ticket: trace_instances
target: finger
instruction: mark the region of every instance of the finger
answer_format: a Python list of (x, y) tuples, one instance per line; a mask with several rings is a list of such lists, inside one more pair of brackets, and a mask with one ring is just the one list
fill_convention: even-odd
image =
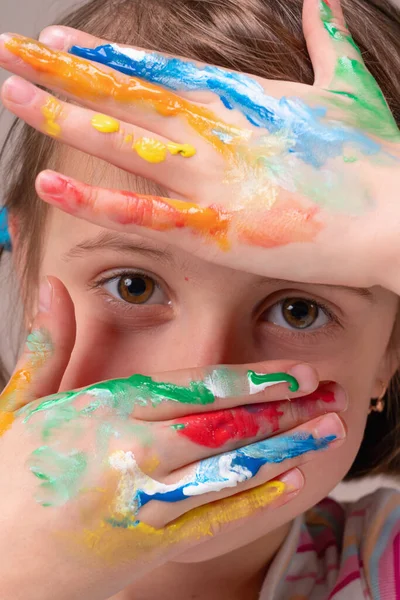
[(340, 60), (344, 58), (362, 61), (361, 54), (352, 37), (346, 25), (341, 5), (339, 0), (304, 0), (303, 11), (303, 27), (309, 53), (313, 64), (316, 86), (326, 88), (330, 88)]
[(340, 412), (346, 410), (348, 403), (346, 393), (340, 385), (332, 383), (321, 384), (316, 391), (309, 395), (291, 400), (246, 405), (233, 408), (190, 415), (168, 422), (159, 423), (154, 432), (154, 443), (153, 452), (155, 459), (159, 458), (159, 463), (153, 472), (153, 476), (176, 470), (184, 466), (217, 454), (238, 448), (245, 443), (251, 443), (274, 436), (294, 428), (328, 412)]
[[(189, 144), (180, 144), (159, 136), (155, 138), (152, 132), (78, 106), (69, 104), (61, 101), (19, 77), (11, 77), (4, 84), (2, 90), (2, 99), (6, 108), (40, 131), (86, 153), (96, 156), (125, 170), (167, 186), (180, 195), (188, 191), (188, 179), (193, 186), (193, 178), (198, 170), (197, 163), (191, 168), (185, 170), (185, 177), (182, 177), (182, 158), (190, 158), (196, 154), (196, 149)], [(156, 162), (158, 168), (153, 168)]]
[[(315, 390), (318, 385), (318, 377), (316, 372), (310, 365), (300, 364), (285, 360), (238, 367), (221, 367), (201, 369), (190, 369), (167, 373), (152, 377), (136, 374), (128, 378), (101, 382), (79, 390), (58, 394), (32, 404), (23, 411), (26, 423), (43, 412), (48, 413), (53, 410), (62, 423), (64, 407), (73, 404), (77, 417), (94, 419), (99, 410), (100, 415), (107, 411), (125, 419), (131, 418), (154, 422), (173, 419), (189, 414), (234, 407), (239, 405), (278, 400), (285, 396), (294, 398)], [(258, 371), (253, 370), (254, 365)]]
[(186, 135), (185, 122), (198, 134), (211, 143), (216, 150), (224, 153), (228, 151), (223, 136), (229, 135), (231, 139), (243, 140), (243, 132), (238, 128), (222, 123), (211, 110), (179, 96), (158, 86), (125, 75), (102, 65), (95, 64), (70, 54), (51, 49), (37, 41), (12, 34), (3, 34), (0, 38), (0, 65), (6, 69), (31, 81), (65, 94), (84, 105), (129, 122), (132, 117), (132, 107), (135, 107), (135, 124), (172, 139), (180, 131)]
[(177, 471), (161, 482), (146, 474), (141, 470), (132, 452), (116, 451), (109, 457), (109, 465), (117, 474), (121, 493), (116, 500), (121, 514), (131, 514), (139, 519), (156, 527), (162, 526), (193, 508), (254, 487), (274, 478), (284, 471), (297, 467), (312, 459), (314, 454), (332, 447), (336, 447), (342, 443), (346, 435), (343, 423), (338, 415), (331, 413), (287, 433), (200, 461), (195, 464)]
[(9, 383), (0, 396), (0, 435), (11, 425), (14, 419), (14, 412), (34, 400), (53, 393), (57, 391), (65, 370), (68, 364), (75, 340), (75, 320), (73, 303), (65, 287), (58, 279), (52, 277), (45, 280), (41, 285), (39, 299), (39, 311), (27, 340), (23, 353)]
[[(48, 170), (39, 174), (36, 183), (36, 190), (41, 199), (72, 215), (106, 228), (129, 233), (140, 233), (144, 230), (149, 237), (174, 243), (187, 249), (197, 249), (199, 237), (214, 242), (222, 249), (226, 250), (229, 246), (230, 217), (216, 206), (205, 207), (189, 202), (156, 196), (151, 196), (129, 192), (93, 187), (52, 171)], [(195, 234), (196, 238), (188, 237), (186, 233)]]
[(398, 127), (379, 86), (365, 65), (360, 51), (347, 28), (341, 6), (340, 0), (304, 0), (303, 17), (303, 26), (309, 52), (313, 64), (315, 76), (315, 85), (328, 89), (332, 92), (326, 99), (327, 104), (341, 111), (341, 119), (345, 113), (347, 123), (359, 130), (389, 141), (398, 141), (399, 137)]

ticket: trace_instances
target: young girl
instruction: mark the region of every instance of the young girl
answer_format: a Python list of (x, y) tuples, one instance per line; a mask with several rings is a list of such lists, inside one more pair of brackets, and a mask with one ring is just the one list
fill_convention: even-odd
[[(300, 1), (223, 3), (94, 0), (63, 21), (75, 29), (51, 28), (42, 33), (43, 44), (8, 34), (0, 41), (0, 65), (58, 92), (58, 98), (14, 76), (1, 91), (4, 105), (40, 131), (25, 128), (7, 141), (10, 157), (4, 172), (13, 251), (31, 331), (23, 355), (0, 400), (1, 506), (0, 575), (3, 598), (206, 599), (396, 598), (400, 593), (400, 499), (396, 491), (382, 490), (353, 505), (341, 506), (325, 497), (342, 478), (399, 471), (397, 434), (399, 418), (394, 377), (398, 364), (397, 194), (399, 179), (399, 130), (377, 84), (381, 87), (396, 119), (400, 121), (400, 15), (390, 3), (352, 2), (345, 15), (361, 54), (347, 31), (338, 2), (304, 2), (304, 30), (317, 81), (312, 88), (312, 68), (302, 36)], [(221, 66), (227, 70), (106, 43), (103, 38)], [(55, 138), (76, 148), (61, 147)]]

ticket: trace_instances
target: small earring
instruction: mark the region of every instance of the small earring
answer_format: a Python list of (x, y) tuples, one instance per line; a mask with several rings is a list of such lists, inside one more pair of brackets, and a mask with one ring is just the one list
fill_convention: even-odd
[(385, 402), (384, 397), (386, 393), (386, 386), (384, 382), (381, 383), (382, 387), (382, 391), (379, 397), (379, 398), (372, 400), (369, 409), (369, 413), (367, 414), (370, 414), (374, 412), (378, 413), (382, 413), (384, 411), (385, 407)]

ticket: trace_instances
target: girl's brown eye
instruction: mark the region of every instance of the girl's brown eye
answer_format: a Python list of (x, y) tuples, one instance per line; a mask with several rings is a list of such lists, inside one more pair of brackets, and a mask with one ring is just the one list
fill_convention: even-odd
[(328, 324), (331, 319), (323, 308), (317, 303), (306, 298), (285, 298), (272, 306), (264, 312), (262, 317), (264, 321), (268, 321), (280, 327), (295, 330), (309, 330), (318, 329)]
[(303, 299), (286, 299), (282, 304), (282, 315), (286, 322), (292, 327), (299, 329), (305, 329), (312, 326), (317, 320), (319, 313), (319, 309), (317, 305), (311, 301)]
[(133, 275), (131, 276), (124, 276), (119, 278), (117, 287), (118, 293), (122, 300), (131, 304), (143, 304), (149, 301), (153, 294), (156, 286), (154, 280), (144, 275)]

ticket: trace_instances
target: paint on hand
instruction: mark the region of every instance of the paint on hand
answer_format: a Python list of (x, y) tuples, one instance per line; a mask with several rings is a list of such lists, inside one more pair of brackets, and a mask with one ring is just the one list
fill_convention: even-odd
[(133, 148), (139, 156), (148, 162), (153, 163), (157, 163), (164, 162), (167, 156), (167, 146), (163, 143), (155, 139), (147, 138), (140, 138), (134, 143)]
[(100, 132), (105, 133), (117, 133), (120, 129), (120, 122), (113, 118), (106, 115), (101, 114), (97, 114), (92, 118), (91, 123), (94, 128)]
[(37, 502), (45, 506), (59, 506), (63, 505), (73, 498), (78, 495), (83, 477), (86, 471), (88, 463), (88, 458), (84, 452), (72, 451), (68, 453), (64, 453), (47, 446), (43, 446), (35, 450), (32, 454), (28, 465), (31, 471), (41, 482), (39, 486), (39, 492), (36, 498)]
[(60, 117), (62, 113), (62, 107), (61, 103), (57, 101), (54, 97), (49, 97), (46, 103), (42, 108), (42, 113), (45, 119), (44, 127), (44, 131), (50, 136), (55, 137), (59, 137), (61, 133), (61, 127), (57, 121)]
[(122, 47), (116, 44), (105, 44), (94, 49), (82, 48), (74, 45), (69, 51), (74, 55), (103, 64), (132, 77), (139, 77), (147, 81), (175, 91), (210, 91), (218, 95), (226, 108), (239, 110), (251, 124), (267, 130), (270, 135), (284, 135), (288, 145), (286, 149), (303, 161), (316, 167), (324, 165), (329, 158), (342, 155), (345, 146), (349, 144), (359, 149), (362, 153), (369, 155), (378, 153), (382, 147), (361, 131), (353, 130), (338, 122), (326, 118), (327, 109), (322, 105), (314, 108), (309, 106), (300, 98), (277, 98), (267, 95), (264, 89), (256, 79), (246, 75), (207, 65), (200, 68), (192, 62), (132, 48)]
[(212, 492), (218, 492), (238, 485), (255, 477), (263, 465), (278, 464), (311, 452), (325, 449), (336, 439), (334, 435), (316, 439), (311, 433), (299, 433), (290, 435), (285, 435), (261, 441), (242, 448), (203, 460), (183, 479), (174, 484), (164, 484), (153, 479), (142, 471), (138, 465), (132, 452), (117, 451), (110, 456), (110, 466), (118, 473), (120, 478), (114, 508), (115, 513), (126, 516), (137, 515), (141, 507), (153, 500), (165, 502), (176, 502)]
[[(152, 442), (149, 427), (138, 425), (131, 421), (135, 406), (157, 406), (164, 401), (171, 401), (189, 405), (206, 406), (215, 402), (217, 391), (220, 398), (243, 394), (258, 393), (266, 386), (286, 382), (293, 386), (298, 384), (292, 377), (283, 373), (264, 375), (257, 375), (252, 371), (243, 374), (224, 368), (211, 370), (204, 381), (195, 381), (186, 386), (180, 386), (170, 383), (154, 381), (150, 376), (134, 375), (129, 378), (98, 383), (80, 390), (56, 394), (32, 405), (25, 406), (16, 413), (30, 428), (38, 432), (45, 444), (30, 456), (30, 470), (44, 482), (40, 487), (41, 500), (46, 506), (55, 505), (68, 500), (83, 487), (91, 488), (85, 481), (86, 469), (90, 454), (72, 453), (68, 444), (70, 439), (77, 440), (87, 430), (86, 423), (89, 418), (92, 423), (90, 427), (96, 431), (96, 446), (95, 461), (100, 464), (108, 461), (110, 440), (115, 438), (136, 439), (141, 441), (143, 445), (148, 445)], [(63, 439), (67, 440), (67, 446), (63, 446)]]
[(153, 163), (159, 163), (165, 161), (168, 152), (173, 155), (179, 154), (185, 158), (193, 157), (196, 153), (196, 151), (194, 147), (188, 144), (164, 143), (155, 139), (145, 137), (137, 140), (133, 146), (133, 148), (138, 154), (142, 158), (148, 162)]
[(235, 408), (197, 414), (187, 416), (178, 420), (171, 426), (178, 434), (201, 446), (212, 448), (219, 448), (231, 442), (253, 438), (259, 435), (273, 434), (280, 429), (280, 420), (288, 409), (288, 402), (295, 402), (299, 415), (307, 415), (308, 420), (327, 410), (321, 410), (319, 403), (330, 404), (336, 400), (330, 384), (323, 384), (315, 392), (291, 401), (277, 401), (241, 406)]
[[(352, 126), (379, 138), (395, 142), (400, 140), (400, 133), (396, 122), (389, 108), (382, 92), (375, 79), (364, 64), (360, 50), (349, 33), (343, 33), (336, 25), (333, 13), (326, 1), (320, 0), (320, 16), (325, 28), (335, 43), (341, 42), (346, 44), (342, 47), (343, 55), (338, 57), (334, 79), (330, 87), (331, 92), (340, 98), (328, 98), (328, 103), (343, 109), (344, 100), (347, 101), (346, 108), (346, 115), (351, 121)], [(354, 92), (344, 91), (342, 90), (354, 90)]]
[(230, 442), (252, 438), (261, 433), (272, 433), (278, 431), (280, 418), (284, 413), (279, 410), (279, 402), (273, 402), (266, 405), (249, 405), (223, 410), (190, 415), (171, 426), (182, 436), (201, 446), (212, 448), (219, 448)]
[(14, 373), (9, 383), (0, 396), (0, 410), (3, 415), (2, 419), (3, 423), (12, 420), (8, 414), (17, 410), (25, 403), (24, 398), (30, 387), (33, 375), (44, 366), (53, 354), (53, 346), (50, 335), (46, 329), (39, 329), (34, 331), (28, 335), (23, 356), (20, 365)]
[[(82, 554), (82, 549), (86, 549), (89, 555), (95, 554), (111, 564), (145, 556), (155, 558), (159, 555), (165, 556), (165, 550), (181, 543), (211, 539), (221, 527), (243, 521), (247, 518), (289, 496), (294, 490), (283, 481), (273, 480), (257, 487), (194, 509), (183, 515), (162, 529), (156, 529), (142, 522), (138, 523), (136, 518), (112, 513), (106, 520), (102, 519), (92, 527), (85, 529), (83, 533), (62, 532), (58, 536)], [(109, 509), (108, 500), (105, 495), (104, 509)]]
[[(240, 374), (232, 369), (224, 368), (218, 368), (210, 371), (203, 381), (191, 381), (188, 386), (181, 386), (170, 383), (155, 381), (149, 376), (136, 374), (128, 378), (111, 380), (94, 384), (81, 390), (60, 393), (49, 397), (33, 407), (25, 407), (19, 411), (17, 415), (24, 415), (24, 422), (28, 422), (33, 415), (40, 412), (62, 407), (61, 417), (67, 422), (77, 417), (79, 412), (70, 412), (64, 411), (73, 401), (82, 396), (93, 398), (82, 414), (90, 414), (101, 406), (114, 410), (118, 416), (126, 418), (132, 414), (135, 405), (156, 407), (162, 402), (171, 401), (183, 404), (206, 406), (215, 402), (216, 397), (223, 398), (253, 394), (257, 394), (270, 385), (278, 385), (282, 383), (289, 383), (289, 389), (296, 391), (299, 386), (295, 378), (285, 373), (259, 374), (249, 370), (246, 374)], [(46, 423), (51, 420), (46, 417)]]
[[(229, 241), (227, 236), (230, 224), (229, 215), (215, 206), (205, 207), (185, 201), (128, 192), (118, 192), (118, 198), (126, 198), (126, 204), (122, 208), (115, 200), (115, 191), (110, 189), (105, 199), (107, 203), (102, 203), (102, 213), (114, 222), (125, 225), (130, 224), (148, 228), (157, 231), (168, 231), (176, 229), (187, 229), (194, 234), (213, 240), (224, 250), (229, 249)], [(45, 194), (65, 211), (74, 214), (82, 207), (92, 208), (88, 201), (93, 197), (89, 194), (85, 196), (85, 191), (89, 191), (90, 187), (85, 184), (77, 185), (69, 178), (54, 173), (51, 184), (47, 181)]]
[(62, 89), (80, 98), (96, 99), (97, 101), (113, 99), (116, 103), (131, 104), (144, 104), (152, 108), (162, 116), (182, 116), (190, 126), (211, 143), (220, 152), (226, 152), (225, 145), (212, 133), (216, 129), (231, 135), (234, 140), (241, 141), (244, 135), (241, 129), (221, 123), (212, 111), (194, 104), (173, 93), (164, 90), (150, 83), (146, 83), (137, 79), (125, 79), (112, 72), (105, 72), (94, 64), (67, 53), (51, 49), (36, 40), (15, 36), (4, 42), (7, 49), (37, 71), (42, 77), (44, 83), (52, 84), (56, 81)]

